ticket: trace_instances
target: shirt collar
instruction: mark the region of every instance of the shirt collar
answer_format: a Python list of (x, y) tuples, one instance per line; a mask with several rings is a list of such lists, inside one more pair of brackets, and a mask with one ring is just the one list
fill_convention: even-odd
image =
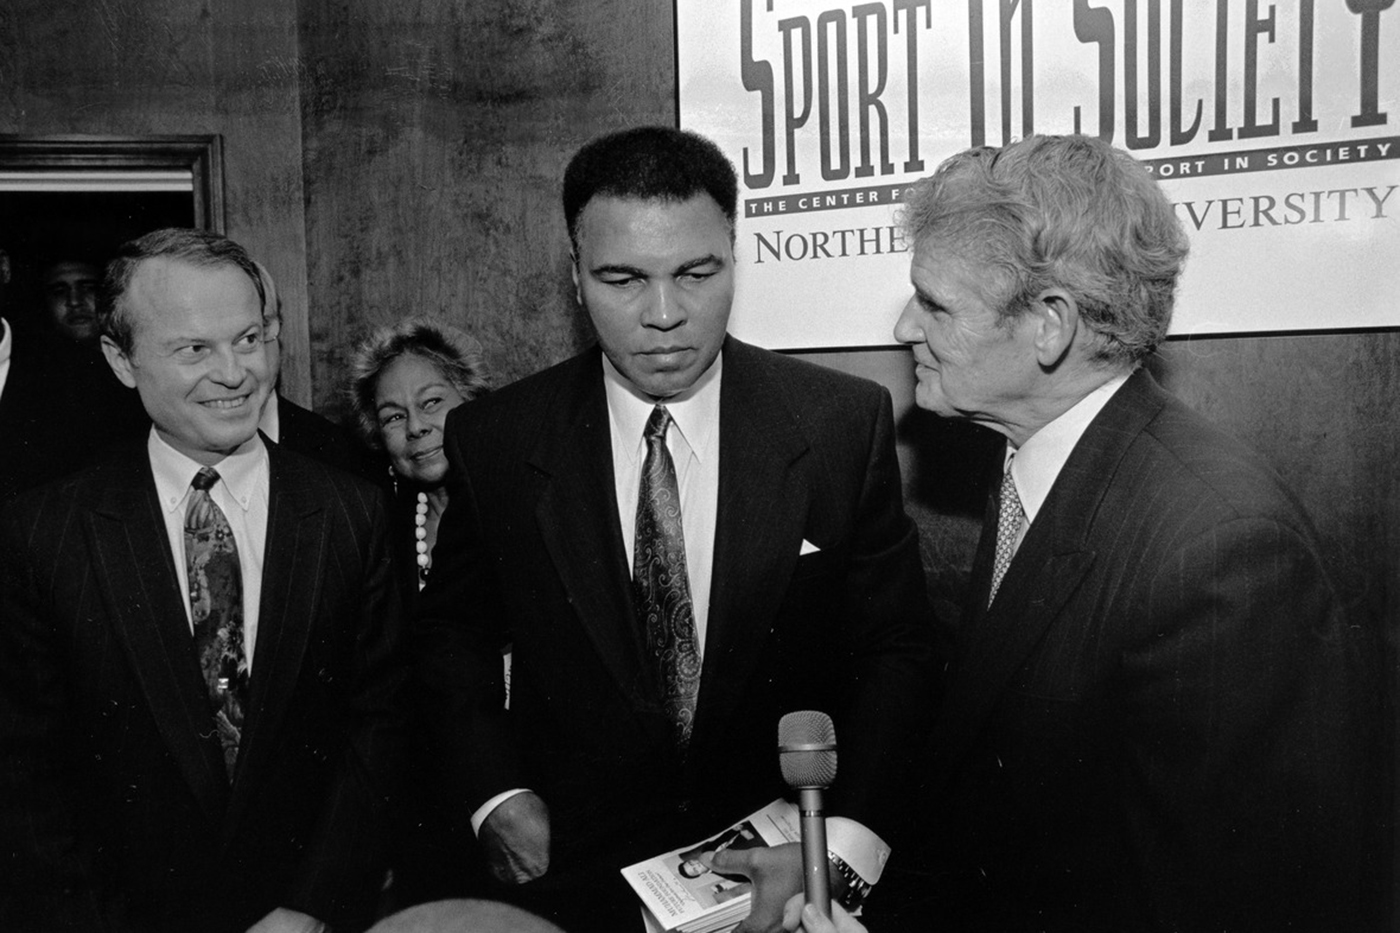
[(7, 363), (10, 359), (12, 354), (13, 340), (13, 329), (3, 317), (0, 317), (0, 328), (3, 328), (3, 337), (0, 337), (0, 364)]
[[(174, 448), (161, 437), (153, 426), (148, 437), (147, 447), (161, 507), (168, 513), (184, 503), (194, 477), (203, 466)], [(260, 436), (255, 435), (214, 466), (230, 496), (246, 511), (251, 508), (260, 478), (267, 476), (267, 450)]]
[[(687, 391), (662, 401), (671, 415), (676, 428), (699, 461), (703, 463), (718, 455), (719, 405), (723, 352)], [(613, 448), (625, 450), (630, 462), (636, 462), (643, 445), (643, 431), (652, 411), (658, 402), (638, 391), (603, 354), (604, 383), (613, 434), (616, 442)]]
[(1008, 446), (1006, 456), (1009, 461), (1015, 455), (1010, 467), (1028, 523), (1033, 522), (1074, 448), (1090, 424), (1131, 375), (1126, 373), (1111, 379), (1091, 392), (1069, 409), (1039, 430), (1017, 449)]

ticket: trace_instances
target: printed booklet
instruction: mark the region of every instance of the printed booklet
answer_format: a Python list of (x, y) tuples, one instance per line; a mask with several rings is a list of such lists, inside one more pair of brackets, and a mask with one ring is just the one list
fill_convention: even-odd
[(698, 844), (637, 863), (622, 870), (624, 877), (641, 898), (649, 930), (660, 933), (728, 933), (748, 914), (752, 885), (740, 875), (722, 875), (707, 868), (699, 859), (699, 855), (729, 849), (755, 848), (800, 841), (800, 820), (797, 805), (778, 799), (723, 832)]

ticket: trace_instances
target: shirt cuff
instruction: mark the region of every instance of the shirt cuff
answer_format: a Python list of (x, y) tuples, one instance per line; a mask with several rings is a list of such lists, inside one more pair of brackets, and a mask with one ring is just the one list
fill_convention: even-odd
[(528, 788), (519, 788), (500, 793), (490, 798), (472, 813), (470, 822), (474, 835), (479, 836), (481, 826), (489, 815), (505, 800), (522, 793), (528, 792)]

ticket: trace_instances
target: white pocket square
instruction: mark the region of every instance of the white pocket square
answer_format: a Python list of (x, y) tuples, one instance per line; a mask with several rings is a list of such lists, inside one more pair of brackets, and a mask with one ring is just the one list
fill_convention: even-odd
[(820, 548), (803, 538), (801, 545), (799, 556), (804, 556), (810, 554), (819, 552)]

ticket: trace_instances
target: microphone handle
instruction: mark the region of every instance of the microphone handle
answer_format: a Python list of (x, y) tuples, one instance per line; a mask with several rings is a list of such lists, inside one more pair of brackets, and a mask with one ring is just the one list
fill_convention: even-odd
[(826, 834), (821, 788), (801, 788), (800, 793), (800, 821), (802, 844), (805, 900), (807, 904), (815, 905), (824, 917), (831, 917)]

